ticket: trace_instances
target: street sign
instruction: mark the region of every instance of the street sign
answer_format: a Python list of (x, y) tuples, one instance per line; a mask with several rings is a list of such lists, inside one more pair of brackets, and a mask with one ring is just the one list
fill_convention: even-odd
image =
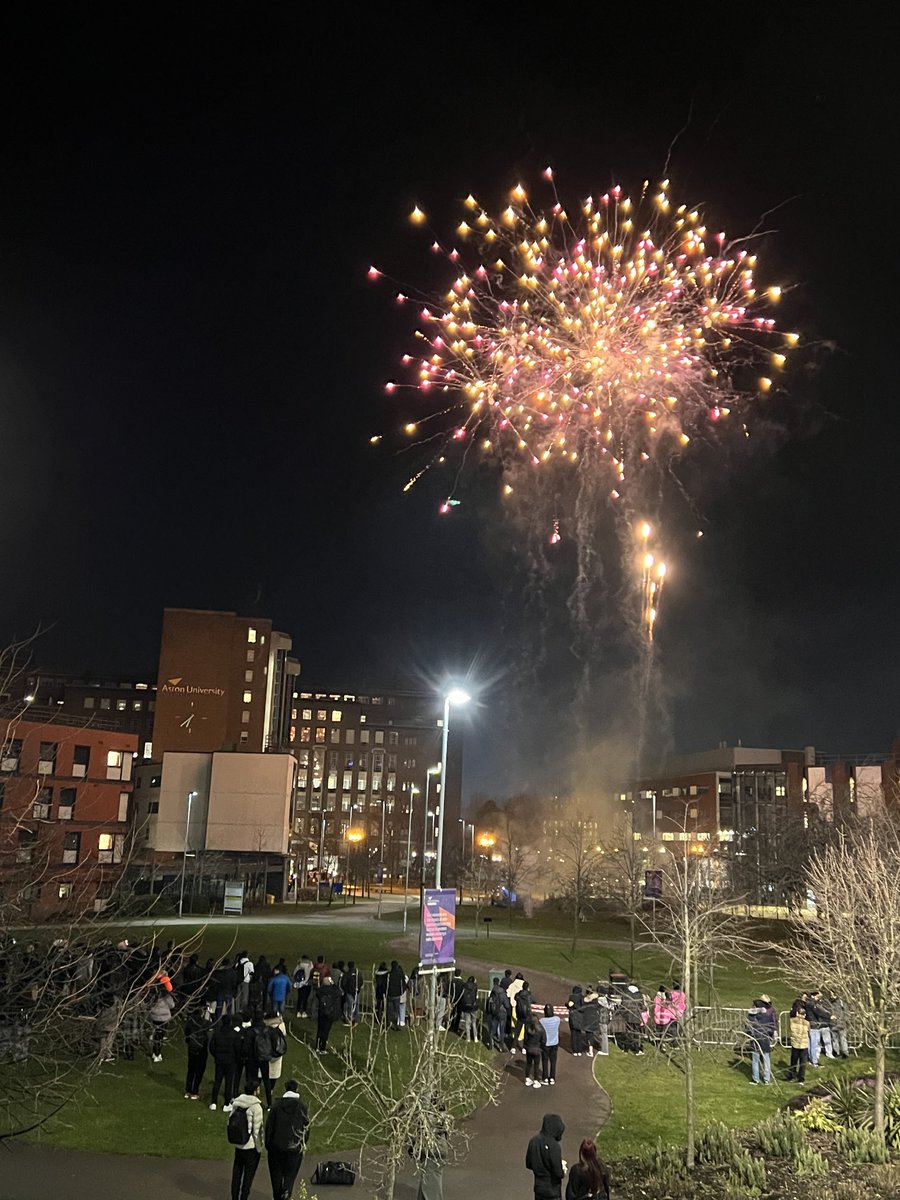
[(656, 869), (645, 871), (644, 897), (651, 899), (658, 899), (662, 897), (663, 891), (663, 871)]
[(244, 881), (225, 882), (224, 889), (223, 914), (231, 914), (242, 915), (244, 892)]
[(456, 895), (455, 887), (450, 889), (425, 889), (420, 936), (420, 965), (425, 966), (451, 965), (455, 962), (455, 917)]

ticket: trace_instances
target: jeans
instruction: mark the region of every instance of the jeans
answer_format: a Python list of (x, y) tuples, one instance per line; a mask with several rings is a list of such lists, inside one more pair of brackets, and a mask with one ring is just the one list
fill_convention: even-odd
[(806, 1066), (808, 1059), (808, 1052), (806, 1048), (791, 1048), (790, 1067), (787, 1078), (792, 1079), (796, 1078), (801, 1083), (805, 1081), (805, 1076)]
[(822, 1028), (810, 1028), (809, 1035), (809, 1061), (812, 1066), (817, 1067), (820, 1054), (822, 1034)]
[(558, 1050), (558, 1044), (550, 1046), (547, 1046), (541, 1050), (542, 1068), (542, 1074), (544, 1082), (548, 1082), (552, 1079), (555, 1081)]
[(166, 1035), (166, 1022), (153, 1022), (153, 1030), (151, 1042), (151, 1052), (156, 1055), (161, 1055)]
[(303, 1159), (303, 1151), (289, 1151), (270, 1148), (267, 1153), (269, 1171), (272, 1187), (273, 1200), (290, 1200), (293, 1187)]
[(834, 1058), (835, 1054), (833, 1048), (832, 1031), (830, 1027), (823, 1027), (821, 1031), (821, 1036), (822, 1048), (827, 1058)]
[(467, 1040), (476, 1041), (478, 1036), (477, 1029), (477, 1016), (475, 1012), (462, 1012), (462, 1023), (463, 1037)]
[(387, 996), (387, 1022), (390, 1027), (395, 1028), (399, 1028), (400, 1022), (400, 996)]
[(847, 1037), (846, 1028), (831, 1029), (834, 1054), (849, 1057), (849, 1047)]
[(489, 1043), (492, 1048), (502, 1048), (503, 1044), (503, 1039), (501, 1033), (501, 1020), (498, 1016), (488, 1015), (488, 1033)]
[(525, 1071), (526, 1079), (530, 1078), (536, 1081), (540, 1081), (541, 1058), (539, 1053), (526, 1052), (526, 1058)]
[(609, 1025), (604, 1023), (600, 1025), (599, 1029), (600, 1049), (600, 1054), (608, 1054), (609, 1050)]
[(235, 1001), (236, 1011), (240, 1013), (247, 1011), (249, 1004), (249, 998), (250, 986), (249, 981), (238, 985)]
[(771, 1083), (771, 1061), (770, 1052), (754, 1049), (751, 1056), (752, 1062), (752, 1076), (753, 1082), (758, 1083), (760, 1078), (760, 1058), (762, 1058), (764, 1073), (764, 1083)]
[(284, 1012), (285, 1000), (278, 1000), (273, 997), (270, 997), (272, 1011), (277, 1014), (282, 1015)]
[(235, 1148), (231, 1186), (231, 1200), (248, 1200), (249, 1194), (260, 1159), (260, 1152), (254, 1149), (245, 1149)]
[(355, 1023), (359, 1018), (359, 999), (358, 994), (352, 993), (344, 993), (342, 1009), (343, 1009), (343, 1020), (348, 1023)]

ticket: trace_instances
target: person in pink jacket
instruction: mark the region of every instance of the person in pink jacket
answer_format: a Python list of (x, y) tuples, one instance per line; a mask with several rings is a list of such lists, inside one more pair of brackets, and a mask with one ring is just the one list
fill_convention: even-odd
[(671, 993), (661, 984), (659, 989), (654, 999), (653, 1010), (654, 1021), (657, 1034), (662, 1038), (670, 1032), (670, 1027), (676, 1020), (677, 1016), (675, 1007), (673, 1003)]

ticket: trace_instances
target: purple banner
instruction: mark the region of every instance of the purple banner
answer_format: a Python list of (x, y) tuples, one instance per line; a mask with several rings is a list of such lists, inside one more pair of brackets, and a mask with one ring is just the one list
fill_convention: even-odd
[(424, 903), (420, 936), (420, 964), (429, 966), (450, 965), (454, 963), (455, 943), (455, 915), (456, 893), (455, 889), (426, 889), (424, 893)]

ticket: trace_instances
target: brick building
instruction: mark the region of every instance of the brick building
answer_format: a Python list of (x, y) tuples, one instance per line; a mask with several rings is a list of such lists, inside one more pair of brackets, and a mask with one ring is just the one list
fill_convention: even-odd
[(30, 706), (26, 717), (0, 717), (0, 889), (7, 900), (21, 904), (23, 915), (51, 915), (64, 912), (101, 911), (113, 893), (126, 853), (126, 836), (137, 735), (114, 728), (102, 728), (100, 722), (87, 726), (61, 722), (56, 711)]

